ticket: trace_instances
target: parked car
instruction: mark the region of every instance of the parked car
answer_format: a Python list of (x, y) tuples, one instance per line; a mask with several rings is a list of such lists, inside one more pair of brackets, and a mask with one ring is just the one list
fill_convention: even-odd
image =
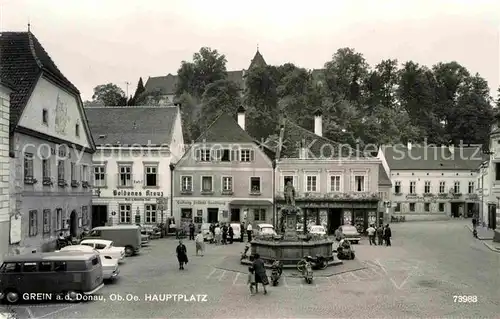
[(100, 254), (100, 252), (91, 247), (83, 245), (70, 245), (72, 246), (67, 246), (56, 252), (74, 252), (76, 251), (84, 253), (93, 253), (97, 252), (100, 256), (102, 267), (102, 274), (104, 280), (112, 280), (116, 278), (120, 272), (118, 264), (118, 259), (113, 258), (110, 256), (105, 254), (105, 255)]
[(238, 223), (231, 223), (230, 225), (233, 230), (233, 231), (234, 237), (233, 235), (234, 240), (238, 240), (241, 241), (241, 225)]
[(213, 240), (213, 236), (211, 232), (210, 231), (210, 223), (203, 223), (201, 226), (200, 230), (201, 230), (203, 237), (205, 241), (211, 241)]
[(125, 247), (115, 247), (113, 241), (101, 239), (85, 239), (79, 244), (91, 247), (98, 251), (102, 255), (108, 255), (113, 258), (118, 259), (119, 262), (123, 262), (125, 258)]
[(355, 226), (349, 225), (344, 225), (340, 227), (345, 239), (346, 239), (353, 243), (358, 244), (361, 239), (361, 236)]
[(277, 234), (275, 230), (273, 225), (269, 224), (258, 224), (256, 228), (255, 233), (257, 235), (262, 235), (267, 236), (265, 235), (277, 236)]
[(142, 241), (141, 228), (136, 225), (119, 225), (115, 226), (102, 226), (93, 228), (88, 236), (83, 239), (97, 239), (95, 238), (110, 240), (116, 245), (125, 247), (125, 252), (126, 256), (131, 256), (139, 253), (142, 246)]
[(314, 225), (313, 227), (312, 225), (309, 231), (311, 234), (315, 234), (323, 236), (327, 236), (326, 230), (325, 230), (324, 226), (318, 225)]
[[(9, 303), (16, 303), (20, 301), (24, 293), (39, 293), (60, 294), (65, 293), (68, 297), (80, 293), (84, 295), (90, 295), (94, 294), (103, 287), (103, 273), (100, 258), (98, 253), (94, 251), (90, 253), (74, 252), (58, 252), (5, 256), (3, 263), (0, 268), (0, 300)], [(79, 281), (74, 279), (79, 277)], [(48, 283), (58, 283), (56, 284), (46, 284)]]

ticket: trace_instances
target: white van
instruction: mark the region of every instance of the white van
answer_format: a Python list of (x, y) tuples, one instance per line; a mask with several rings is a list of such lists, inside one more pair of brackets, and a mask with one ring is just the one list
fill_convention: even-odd
[(234, 235), (233, 237), (234, 241), (242, 241), (241, 238), (241, 225), (238, 223), (231, 223), (230, 225), (233, 230)]

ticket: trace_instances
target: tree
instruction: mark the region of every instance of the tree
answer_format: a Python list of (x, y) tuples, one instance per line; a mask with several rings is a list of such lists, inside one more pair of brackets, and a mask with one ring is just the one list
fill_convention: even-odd
[(497, 108), (500, 108), (500, 85), (499, 88), (497, 90), (497, 98), (495, 104)]
[(112, 83), (105, 84), (99, 85), (94, 88), (94, 93), (92, 97), (93, 101), (101, 103), (105, 106), (123, 106), (127, 105), (127, 98), (123, 90), (116, 85)]
[(140, 77), (134, 95), (130, 97), (130, 99), (128, 105), (143, 105), (143, 104), (146, 99), (145, 88), (143, 82), (142, 77)]
[(180, 106), (182, 126), (183, 128), (184, 142), (189, 143), (195, 140), (199, 136), (200, 132), (196, 124), (198, 120), (200, 111), (200, 107), (192, 96), (187, 93), (183, 93), (178, 99), (178, 103)]
[(226, 65), (227, 61), (225, 55), (219, 53), (217, 50), (206, 47), (202, 47), (199, 52), (193, 54), (193, 61), (191, 62), (182, 61), (181, 66), (178, 71), (178, 81), (176, 89), (176, 96), (179, 96), (186, 92), (196, 98), (201, 99), (205, 90), (206, 86), (219, 80), (223, 80), (227, 78), (227, 74)]

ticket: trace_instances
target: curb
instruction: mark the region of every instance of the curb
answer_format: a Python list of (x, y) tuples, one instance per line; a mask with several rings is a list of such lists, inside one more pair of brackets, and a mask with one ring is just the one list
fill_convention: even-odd
[(500, 253), (500, 246), (495, 246), (489, 243), (490, 242), (483, 241), (483, 244), (489, 249), (494, 252), (499, 253)]
[[(482, 240), (493, 240), (493, 237), (482, 237), (478, 235), (477, 239)], [(465, 225), (464, 227), (468, 229), (470, 229), (468, 230), (472, 233), (473, 232), (473, 228), (469, 225)]]

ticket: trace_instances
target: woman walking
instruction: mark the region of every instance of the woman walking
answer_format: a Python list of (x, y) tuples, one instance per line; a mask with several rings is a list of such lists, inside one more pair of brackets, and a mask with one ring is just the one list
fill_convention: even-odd
[(255, 272), (255, 292), (258, 293), (258, 284), (261, 283), (263, 287), (264, 293), (265, 294), (267, 294), (267, 290), (266, 287), (269, 283), (266, 272), (264, 261), (261, 259), (259, 254), (254, 254), (253, 268)]
[(203, 235), (201, 231), (200, 230), (198, 234), (195, 238), (196, 252), (197, 257), (198, 256), (200, 252), (202, 257), (203, 256), (205, 248), (204, 239)]
[(177, 256), (179, 264), (179, 270), (184, 270), (184, 264), (188, 264), (187, 250), (186, 246), (183, 244), (182, 240), (179, 240), (179, 244), (176, 249)]

